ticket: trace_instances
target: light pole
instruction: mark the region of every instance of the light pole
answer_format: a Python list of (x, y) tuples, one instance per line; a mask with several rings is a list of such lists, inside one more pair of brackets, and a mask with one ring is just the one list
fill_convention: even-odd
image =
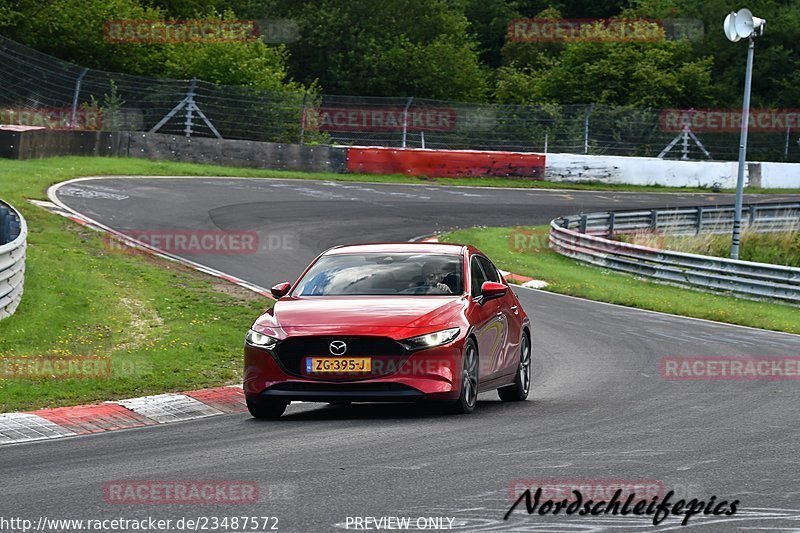
[(738, 260), (741, 228), (741, 217), (743, 200), (744, 174), (749, 118), (750, 98), (752, 79), (752, 71), (755, 37), (763, 34), (766, 20), (753, 16), (748, 9), (744, 8), (735, 13), (729, 13), (724, 22), (724, 30), (727, 38), (732, 42), (736, 42), (743, 38), (748, 39), (748, 48), (740, 139), (736, 193), (731, 250), (731, 258)]

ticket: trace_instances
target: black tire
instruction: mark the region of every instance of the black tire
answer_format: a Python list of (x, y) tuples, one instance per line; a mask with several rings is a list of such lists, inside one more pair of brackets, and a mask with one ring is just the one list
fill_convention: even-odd
[(532, 362), (530, 341), (527, 332), (524, 331), (520, 345), (520, 360), (516, 376), (515, 381), (512, 385), (498, 389), (498, 395), (502, 401), (523, 401), (527, 399), (529, 393), (531, 381), (531, 368)]
[(286, 401), (277, 399), (265, 399), (253, 400), (248, 398), (246, 401), (249, 412), (254, 418), (263, 419), (277, 419), (283, 414), (288, 404)]
[(468, 339), (465, 344), (462, 362), (461, 390), (458, 400), (445, 406), (446, 411), (452, 414), (469, 414), (474, 410), (477, 402), (478, 390), (478, 380), (479, 358), (477, 347), (472, 339)]

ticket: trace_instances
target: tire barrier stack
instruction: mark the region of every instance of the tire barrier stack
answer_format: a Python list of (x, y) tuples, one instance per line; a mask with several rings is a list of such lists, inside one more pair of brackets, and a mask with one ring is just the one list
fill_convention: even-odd
[(27, 225), (22, 215), (11, 206), (0, 200), (0, 320), (8, 317), (16, 311), (23, 293), (27, 239)]

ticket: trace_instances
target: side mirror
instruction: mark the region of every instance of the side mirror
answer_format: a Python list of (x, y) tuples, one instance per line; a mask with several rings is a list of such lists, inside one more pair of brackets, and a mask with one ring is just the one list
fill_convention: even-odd
[(501, 283), (489, 281), (485, 281), (481, 286), (481, 290), (482, 302), (485, 302), (489, 300), (502, 297), (506, 294), (508, 290), (507, 286)]
[(276, 285), (271, 288), (271, 292), (272, 296), (278, 299), (286, 295), (291, 287), (291, 283), (287, 282), (283, 282)]

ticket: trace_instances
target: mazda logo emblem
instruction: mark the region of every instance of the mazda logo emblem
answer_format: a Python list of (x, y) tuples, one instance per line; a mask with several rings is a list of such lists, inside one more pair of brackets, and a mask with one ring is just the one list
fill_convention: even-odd
[(340, 356), (346, 353), (347, 347), (346, 343), (340, 340), (336, 340), (331, 342), (329, 346), (329, 350), (332, 355)]

